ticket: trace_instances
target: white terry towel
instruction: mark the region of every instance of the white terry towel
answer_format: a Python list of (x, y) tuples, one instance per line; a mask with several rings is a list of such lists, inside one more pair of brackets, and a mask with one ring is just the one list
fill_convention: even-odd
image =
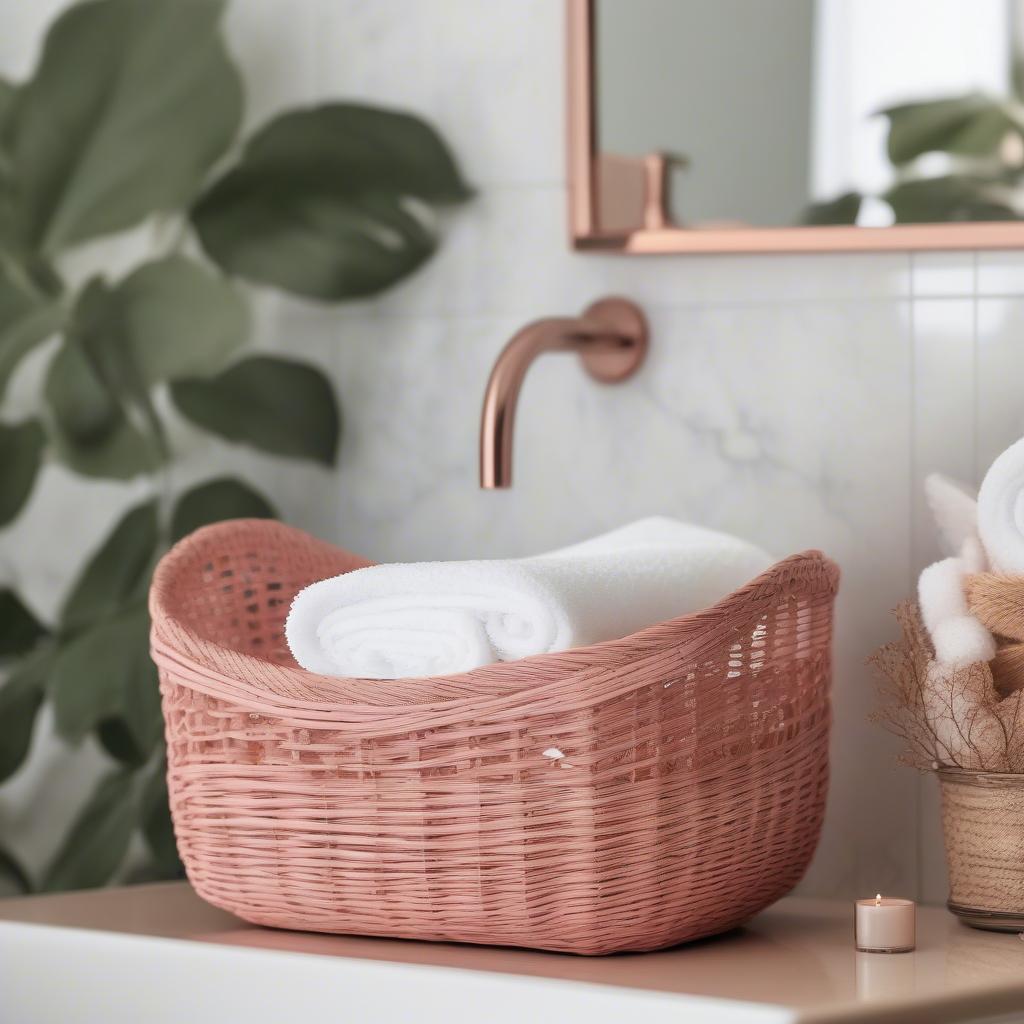
[(312, 584), (295, 597), (287, 620), (286, 638), (299, 665), (316, 673), (367, 678), (394, 678), (454, 674), (492, 663), (568, 649), (622, 636), (714, 603), (770, 566), (774, 560), (752, 544), (724, 534), (656, 516), (560, 550), (524, 559), (377, 565)]
[(966, 486), (934, 472), (925, 479), (925, 493), (945, 549), (955, 554), (925, 568), (919, 577), (918, 598), (922, 619), (932, 641), (937, 665), (955, 668), (993, 659), (996, 648), (995, 639), (984, 625), (969, 611), (965, 591), (965, 576), (987, 570), (988, 562), (978, 533), (978, 504)]
[(987, 472), (980, 489), (978, 500), (978, 522), (980, 536), (990, 563), (999, 572), (1016, 575), (1024, 574), (1024, 438), (1011, 446), (998, 457)]
[(925, 478), (924, 489), (927, 502), (937, 526), (939, 537), (946, 554), (953, 555), (960, 553), (967, 542), (978, 541), (978, 508), (976, 496), (966, 485), (938, 473), (931, 473)]
[(985, 556), (976, 538), (968, 538), (964, 542), (960, 555), (944, 559), (925, 568), (920, 575), (918, 586), (918, 600), (922, 618), (933, 644), (936, 662), (942, 666), (959, 667), (980, 661), (990, 661), (996, 654), (996, 641), (988, 630), (969, 610), (964, 588), (965, 575), (985, 570)]

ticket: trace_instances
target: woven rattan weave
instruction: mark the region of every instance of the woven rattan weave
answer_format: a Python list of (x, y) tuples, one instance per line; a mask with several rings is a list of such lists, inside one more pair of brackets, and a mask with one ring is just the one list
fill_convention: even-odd
[(168, 745), (168, 779), (176, 837), (190, 880), (203, 898), (252, 922), (286, 928), (514, 945), (591, 954), (662, 947), (735, 927), (788, 891), (801, 877), (817, 844), (826, 796), (831, 622), (839, 571), (816, 551), (789, 557), (711, 608), (596, 646), (490, 666), (457, 676), (389, 681), (316, 677), (296, 667), (282, 637), (291, 597), (309, 582), (368, 564), (363, 560), (273, 521), (241, 520), (205, 527), (178, 544), (159, 564), (151, 593), (153, 655), (159, 667)]

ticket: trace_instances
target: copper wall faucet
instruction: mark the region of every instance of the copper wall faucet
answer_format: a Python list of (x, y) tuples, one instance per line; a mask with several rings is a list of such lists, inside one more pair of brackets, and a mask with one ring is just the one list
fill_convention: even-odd
[(492, 370), (484, 396), (480, 443), (480, 483), (482, 488), (508, 488), (511, 483), (513, 432), (516, 407), (520, 390), (528, 368), (537, 356), (547, 351), (573, 351), (579, 354), (588, 373), (602, 383), (611, 384), (625, 380), (635, 373), (643, 361), (648, 345), (648, 325), (642, 312), (633, 302), (620, 298), (605, 298), (591, 304), (579, 318), (553, 317), (533, 322), (520, 330), (503, 349)]

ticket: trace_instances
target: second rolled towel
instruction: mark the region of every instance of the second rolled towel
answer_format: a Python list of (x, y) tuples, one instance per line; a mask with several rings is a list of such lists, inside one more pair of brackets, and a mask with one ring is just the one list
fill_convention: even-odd
[(285, 627), (292, 654), (304, 669), (322, 674), (371, 678), (394, 678), (454, 674), (495, 662), (569, 649), (624, 636), (644, 627), (706, 607), (768, 568), (774, 560), (755, 546), (735, 537), (656, 516), (561, 550), (522, 559), (376, 565), (312, 584), (296, 595)]
[(978, 524), (981, 538), (990, 563), (999, 572), (1012, 575), (1024, 575), (1024, 439), (1020, 439), (1004, 451), (993, 463), (984, 477), (978, 496)]

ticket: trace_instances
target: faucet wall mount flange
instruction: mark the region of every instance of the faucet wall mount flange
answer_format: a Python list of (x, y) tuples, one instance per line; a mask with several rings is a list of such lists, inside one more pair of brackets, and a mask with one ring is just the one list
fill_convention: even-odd
[(646, 318), (638, 306), (625, 298), (609, 297), (593, 302), (579, 318), (555, 317), (539, 320), (521, 329), (502, 350), (491, 372), (484, 398), (480, 439), (480, 482), (482, 488), (505, 488), (511, 485), (512, 450), (515, 414), (519, 393), (529, 367), (537, 356), (549, 351), (569, 351), (578, 353), (588, 374), (602, 383), (613, 384), (626, 380), (638, 370), (646, 355), (649, 335)]
[(593, 334), (580, 338), (577, 347), (585, 368), (590, 375), (603, 383), (612, 384), (626, 380), (638, 371), (647, 354), (649, 334), (646, 318), (638, 306), (624, 298), (612, 297), (599, 300), (588, 306), (580, 319), (580, 323), (588, 325)]

